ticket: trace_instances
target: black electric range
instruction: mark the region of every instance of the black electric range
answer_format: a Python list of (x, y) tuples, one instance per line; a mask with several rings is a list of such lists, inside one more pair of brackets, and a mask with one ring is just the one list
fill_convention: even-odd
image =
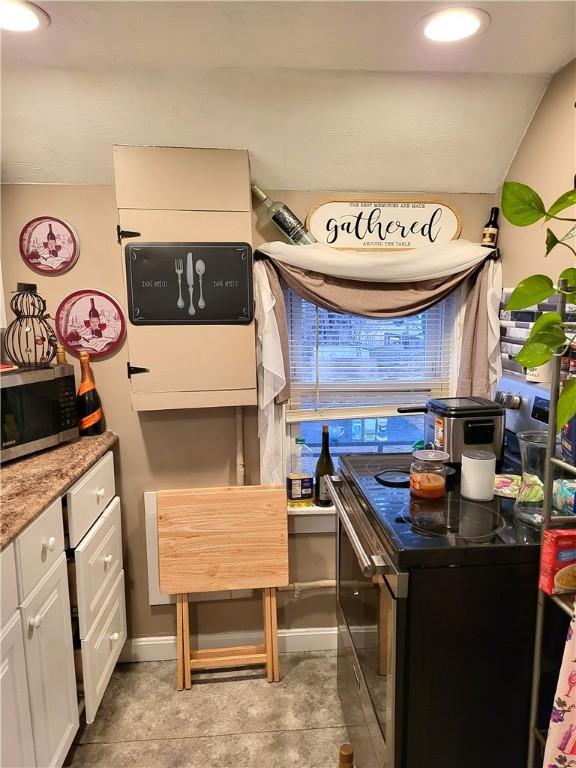
[(337, 680), (339, 694), (354, 751), (356, 768), (517, 768), (526, 767), (534, 634), (535, 630), (540, 532), (514, 520), (512, 500), (496, 498), (489, 502), (471, 502), (460, 497), (457, 479), (441, 500), (422, 500), (411, 497), (409, 488), (382, 486), (377, 477), (386, 470), (408, 471), (412, 454), (353, 454), (340, 457), (339, 476), (326, 482), (338, 513), (336, 544), (338, 642)]
[(471, 501), (460, 497), (458, 477), (449, 483), (446, 496), (431, 501), (411, 496), (409, 488), (384, 486), (378, 479), (383, 471), (393, 469), (408, 472), (413, 456), (407, 453), (379, 454), (351, 454), (340, 456), (340, 474), (362, 498), (365, 513), (375, 522), (385, 550), (398, 569), (404, 570), (413, 567), (431, 567), (451, 565), (474, 565), (502, 563), (533, 563), (539, 560), (540, 531), (516, 520), (513, 515), (513, 500), (497, 497), (487, 502)]

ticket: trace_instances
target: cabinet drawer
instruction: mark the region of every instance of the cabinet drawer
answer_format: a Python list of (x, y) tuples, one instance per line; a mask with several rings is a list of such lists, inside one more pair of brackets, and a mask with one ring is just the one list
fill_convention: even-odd
[(58, 559), (64, 549), (64, 536), (61, 499), (57, 499), (30, 525), (15, 539), (15, 549), (19, 596), (21, 602), (25, 599)]
[(18, 606), (18, 595), (14, 546), (12, 543), (0, 553), (0, 579), (1, 597), (0, 626), (3, 626), (11, 617)]
[(119, 498), (116, 497), (83, 539), (74, 552), (74, 560), (69, 570), (71, 593), (71, 603), (78, 611), (80, 638), (85, 639), (109, 594), (122, 568), (121, 506)]
[(87, 638), (81, 641), (82, 673), (85, 701), (86, 723), (93, 723), (98, 708), (123, 646), (126, 639), (126, 624), (124, 582), (124, 572), (121, 570), (110, 594)]
[(68, 533), (70, 547), (76, 547), (93, 524), (115, 495), (115, 486), (113, 456), (111, 451), (103, 456), (82, 478), (69, 489), (66, 495)]

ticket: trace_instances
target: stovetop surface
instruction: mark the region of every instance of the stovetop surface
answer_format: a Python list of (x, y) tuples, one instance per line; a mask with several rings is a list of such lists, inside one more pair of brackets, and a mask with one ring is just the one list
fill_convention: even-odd
[(540, 531), (517, 521), (513, 516), (513, 500), (496, 497), (491, 501), (481, 502), (466, 500), (460, 496), (458, 481), (454, 481), (443, 498), (432, 500), (421, 499), (411, 496), (409, 488), (382, 486), (374, 476), (385, 469), (409, 470), (412, 459), (411, 453), (396, 454), (351, 454), (340, 457), (340, 473), (359, 491), (371, 513), (378, 532), (390, 556), (399, 567), (516, 562), (537, 562), (539, 555)]

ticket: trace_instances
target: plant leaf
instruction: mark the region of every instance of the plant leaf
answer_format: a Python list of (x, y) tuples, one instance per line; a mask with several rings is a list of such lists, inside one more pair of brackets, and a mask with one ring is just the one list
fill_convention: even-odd
[(514, 359), (523, 366), (531, 368), (540, 366), (546, 363), (552, 358), (554, 350), (550, 348), (547, 344), (543, 343), (528, 341), (522, 348)]
[(563, 210), (576, 204), (576, 189), (571, 189), (560, 196), (552, 205), (546, 213), (546, 220), (548, 220)]
[(560, 429), (576, 414), (576, 379), (570, 379), (565, 382), (558, 401), (557, 412), (557, 428)]
[(562, 321), (561, 315), (557, 312), (550, 312), (544, 313), (538, 317), (534, 323), (529, 335), (529, 340), (532, 340), (535, 335), (541, 331), (551, 326), (561, 326)]
[(545, 255), (547, 256), (556, 245), (560, 242), (554, 232), (549, 228), (547, 228), (546, 235), (546, 250)]
[(568, 268), (562, 271), (559, 276), (559, 280), (565, 279), (567, 282), (567, 288), (568, 290), (572, 289), (576, 290), (576, 268)]
[(542, 200), (538, 194), (529, 186), (516, 182), (504, 182), (503, 186), (501, 206), (503, 214), (508, 221), (517, 226), (528, 226), (540, 220), (547, 214)]
[(576, 237), (576, 224), (561, 238), (561, 242), (564, 242), (574, 237)]
[(552, 352), (556, 351), (559, 347), (564, 345), (566, 341), (566, 337), (564, 332), (562, 329), (551, 326), (535, 334), (533, 338), (529, 341), (536, 343), (545, 344)]
[(519, 282), (512, 293), (506, 305), (506, 309), (511, 310), (523, 309), (531, 306), (552, 296), (555, 292), (552, 281), (547, 275), (533, 275)]

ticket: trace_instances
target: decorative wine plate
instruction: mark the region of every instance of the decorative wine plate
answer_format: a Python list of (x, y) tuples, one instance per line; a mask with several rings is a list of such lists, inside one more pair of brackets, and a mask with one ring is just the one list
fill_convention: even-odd
[(40, 216), (29, 221), (21, 231), (19, 239), (19, 248), (22, 259), (35, 272), (43, 274), (61, 274), (69, 270), (77, 261), (79, 254), (79, 237), (70, 224), (60, 219), (50, 216)]
[(92, 359), (107, 356), (116, 351), (123, 341), (127, 329), (123, 310), (113, 297), (101, 291), (93, 289), (75, 291), (67, 296), (58, 307), (55, 321), (57, 335), (67, 350), (76, 355), (83, 351), (87, 351)]

